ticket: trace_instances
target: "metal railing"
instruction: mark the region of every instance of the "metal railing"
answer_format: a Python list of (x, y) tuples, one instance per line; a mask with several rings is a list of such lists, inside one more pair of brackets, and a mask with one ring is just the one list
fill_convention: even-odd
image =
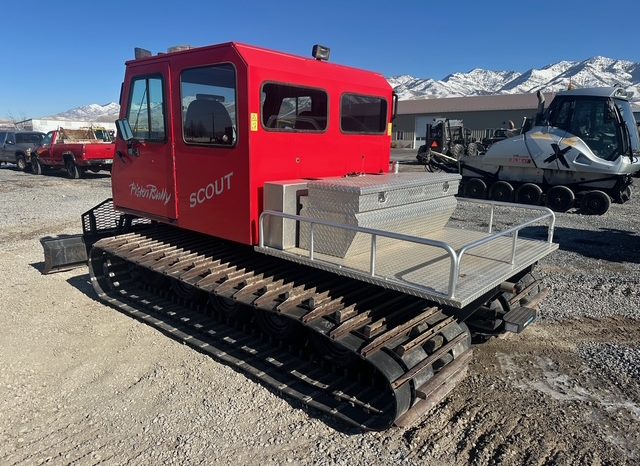
[[(463, 256), (473, 249), (491, 242), (501, 237), (511, 236), (512, 240), (510, 265), (515, 265), (519, 231), (533, 224), (549, 218), (547, 243), (552, 243), (553, 233), (555, 226), (555, 213), (546, 207), (515, 204), (502, 202), (471, 199), (458, 199), (461, 201), (491, 206), (489, 217), (488, 232), (490, 236), (465, 244), (457, 250), (444, 241), (433, 240), (404, 234), (369, 228), (343, 224), (270, 210), (266, 210), (261, 213), (259, 220), (259, 247), (263, 249), (278, 249), (265, 246), (264, 220), (268, 217), (279, 217), (309, 224), (309, 239), (308, 260), (312, 262), (322, 262), (337, 265), (331, 262), (319, 260), (315, 258), (315, 230), (318, 225), (371, 235), (371, 243), (369, 269), (368, 276), (380, 278), (386, 281), (399, 281), (388, 277), (376, 276), (377, 238), (381, 237), (443, 249), (449, 257), (450, 261), (449, 281), (446, 294), (414, 283), (406, 282), (405, 286), (432, 294), (436, 294), (450, 299), (454, 299)], [(501, 206), (544, 212), (543, 214), (526, 222), (500, 232), (492, 233), (495, 209)], [(362, 275), (363, 271), (342, 265), (337, 266)]]

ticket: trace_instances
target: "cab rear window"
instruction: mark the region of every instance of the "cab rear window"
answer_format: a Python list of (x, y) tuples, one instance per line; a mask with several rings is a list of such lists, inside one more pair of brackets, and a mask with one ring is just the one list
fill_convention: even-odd
[(346, 133), (365, 134), (382, 134), (386, 131), (387, 115), (387, 100), (377, 97), (365, 96), (354, 94), (344, 94), (341, 99), (341, 130)]

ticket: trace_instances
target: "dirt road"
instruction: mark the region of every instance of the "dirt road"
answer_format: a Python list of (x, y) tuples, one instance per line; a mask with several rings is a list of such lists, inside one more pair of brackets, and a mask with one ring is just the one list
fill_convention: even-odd
[(85, 180), (32, 176), (4, 167), (0, 168), (0, 318), (0, 464), (284, 464), (507, 464), (640, 464), (640, 195), (624, 206), (616, 205), (600, 220), (571, 213), (558, 215), (558, 235), (562, 250), (539, 265), (541, 273), (554, 290), (545, 303), (541, 321), (521, 335), (495, 340), (476, 348), (469, 375), (446, 401), (412, 428), (362, 434), (284, 398), (231, 369), (96, 301), (85, 267), (47, 276), (41, 275), (42, 254), (38, 239), (43, 235), (79, 232), (78, 215), (110, 195), (110, 177), (97, 175)]

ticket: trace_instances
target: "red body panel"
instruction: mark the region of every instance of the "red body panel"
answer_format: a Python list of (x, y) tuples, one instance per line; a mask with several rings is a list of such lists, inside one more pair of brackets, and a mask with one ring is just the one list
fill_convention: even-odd
[(58, 132), (55, 131), (52, 139), (51, 144), (47, 144), (37, 149), (37, 155), (43, 165), (55, 167), (64, 167), (64, 157), (70, 155), (73, 157), (76, 165), (81, 167), (90, 166), (94, 163), (105, 163), (113, 159), (115, 152), (115, 144), (111, 143), (58, 143)]
[[(382, 75), (235, 43), (229, 43), (157, 56), (128, 62), (122, 96), (120, 118), (126, 118), (132, 81), (136, 77), (161, 74), (164, 80), (167, 140), (161, 143), (144, 143), (138, 157), (128, 155), (126, 141), (117, 140), (117, 151), (124, 156), (114, 158), (112, 186), (115, 205), (121, 209), (176, 224), (180, 227), (247, 244), (256, 244), (258, 240), (258, 221), (262, 208), (262, 191), (265, 182), (298, 178), (316, 178), (345, 175), (349, 173), (380, 173), (389, 171), (391, 137), (386, 130), (383, 134), (344, 134), (340, 127), (340, 108), (342, 94), (349, 93), (382, 98), (387, 101), (387, 121), (391, 120), (392, 90)], [(232, 64), (236, 71), (237, 141), (234, 147), (205, 147), (184, 143), (183, 136), (180, 85), (180, 74), (186, 69), (226, 63)], [(279, 132), (264, 130), (261, 119), (261, 87), (268, 82), (321, 89), (327, 93), (329, 113), (327, 129), (321, 133)], [(258, 115), (258, 127), (251, 128), (251, 114)]]

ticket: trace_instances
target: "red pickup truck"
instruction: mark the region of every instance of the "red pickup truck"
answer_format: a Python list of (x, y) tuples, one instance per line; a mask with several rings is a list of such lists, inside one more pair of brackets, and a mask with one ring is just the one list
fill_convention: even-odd
[(103, 130), (97, 131), (93, 128), (70, 130), (61, 128), (46, 134), (41, 147), (31, 154), (31, 166), (34, 174), (42, 174), (45, 168), (64, 168), (69, 178), (75, 179), (79, 178), (87, 171), (97, 172), (101, 170), (111, 170), (115, 149), (115, 144), (108, 132)]

